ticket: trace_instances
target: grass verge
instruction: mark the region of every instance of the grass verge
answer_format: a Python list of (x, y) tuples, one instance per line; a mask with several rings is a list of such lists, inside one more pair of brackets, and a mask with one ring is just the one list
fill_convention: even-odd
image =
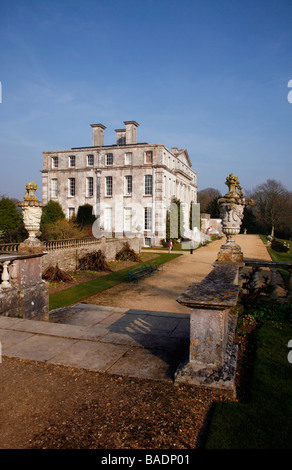
[(292, 386), (292, 365), (288, 360), (288, 341), (292, 339), (292, 323), (284, 323), (267, 321), (261, 325), (256, 334), (256, 351), (249, 402), (243, 403), (216, 403), (205, 445), (205, 449), (292, 449), (292, 428), (291, 424), (292, 410), (291, 390)]
[[(99, 278), (76, 285), (62, 291), (54, 293), (49, 296), (49, 310), (64, 307), (81, 301), (86, 298), (112, 287), (122, 282), (127, 281), (128, 277), (127, 272), (134, 268), (127, 268), (114, 272), (113, 272)], [(181, 255), (179, 254), (172, 254), (164, 253), (159, 255), (151, 261), (156, 261), (156, 263), (160, 265), (170, 261)], [(135, 264), (135, 269), (146, 263), (144, 262)]]

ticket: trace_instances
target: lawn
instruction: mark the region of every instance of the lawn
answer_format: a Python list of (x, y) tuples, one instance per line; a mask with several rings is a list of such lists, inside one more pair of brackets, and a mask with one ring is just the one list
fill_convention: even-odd
[[(290, 252), (287, 253), (283, 252), (278, 252), (272, 249), (271, 247), (267, 246), (267, 249), (273, 261), (278, 262), (292, 262), (292, 241), (280, 239), (276, 239), (280, 241), (288, 243), (290, 246)], [(288, 271), (283, 269), (279, 269), (279, 271), (283, 278), (286, 283), (288, 282), (289, 278), (289, 273)], [(267, 241), (265, 236), (261, 236), (262, 241), (263, 241), (266, 245)]]
[[(129, 268), (125, 268), (120, 270), (86, 282), (75, 285), (59, 292), (54, 293), (49, 296), (49, 310), (67, 306), (81, 301), (88, 297), (89, 297), (122, 282), (128, 281), (128, 274)], [(155, 260), (158, 265), (161, 265), (181, 255), (179, 254), (160, 253), (157, 257), (152, 259), (151, 261)], [(137, 268), (145, 263), (143, 262), (134, 266)]]
[(292, 449), (292, 402), (291, 398), (292, 382), (292, 365), (288, 360), (288, 343), (292, 338), (292, 324), (280, 322), (264, 322), (258, 330), (256, 336), (256, 352), (251, 387), (250, 400), (245, 403), (219, 403), (215, 405), (214, 412), (205, 445), (205, 449)]

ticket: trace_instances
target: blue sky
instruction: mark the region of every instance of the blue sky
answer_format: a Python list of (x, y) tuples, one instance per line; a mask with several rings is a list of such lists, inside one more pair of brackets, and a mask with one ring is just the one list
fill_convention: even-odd
[(162, 143), (167, 147), (186, 148), (198, 177), (198, 190), (211, 187), (226, 193), (225, 178), (231, 172), (237, 175), (243, 189), (251, 189), (269, 179), (276, 179), (292, 191), (292, 104), (288, 99), (288, 83), (292, 78), (292, 2), (283, 0), (178, 0), (0, 0), (0, 80), (2, 87), (2, 102), (0, 106), (0, 194), (23, 199), (26, 183), (32, 180), (38, 184), (38, 196), (41, 200), (42, 151), (92, 145), (91, 122), (106, 125), (105, 144), (115, 144), (115, 129), (124, 127), (123, 120), (134, 120), (139, 123), (138, 142)]

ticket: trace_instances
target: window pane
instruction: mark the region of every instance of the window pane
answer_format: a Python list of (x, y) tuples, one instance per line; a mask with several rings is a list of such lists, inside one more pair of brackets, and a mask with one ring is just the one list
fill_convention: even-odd
[(112, 196), (112, 177), (110, 176), (108, 177), (106, 177), (106, 183), (105, 192), (106, 196)]
[(127, 232), (131, 232), (132, 230), (132, 208), (124, 208), (124, 231)]
[(86, 196), (88, 197), (92, 197), (93, 195), (93, 177), (87, 177), (86, 180)]
[(153, 155), (152, 151), (147, 151), (145, 155), (145, 163), (152, 163), (153, 157), (152, 159)]
[(127, 165), (131, 165), (132, 163), (132, 153), (126, 153), (125, 156), (125, 164)]
[(125, 177), (125, 195), (132, 195), (132, 176), (130, 175)]
[(69, 219), (70, 219), (75, 216), (75, 208), (70, 207), (69, 210)]
[(87, 158), (87, 165), (89, 166), (93, 166), (94, 164), (94, 155), (88, 155)]
[(106, 157), (106, 165), (112, 165), (113, 163), (113, 154), (107, 154)]
[(145, 195), (152, 195), (152, 175), (146, 175), (145, 178)]
[(52, 168), (58, 168), (58, 157), (52, 157)]
[(75, 196), (75, 178), (69, 178), (69, 196)]
[(75, 167), (75, 156), (70, 156), (69, 159), (69, 166), (71, 167)]
[(151, 230), (152, 228), (152, 208), (145, 208), (145, 230)]
[(51, 198), (57, 198), (58, 196), (58, 180), (56, 179), (52, 179), (51, 182)]

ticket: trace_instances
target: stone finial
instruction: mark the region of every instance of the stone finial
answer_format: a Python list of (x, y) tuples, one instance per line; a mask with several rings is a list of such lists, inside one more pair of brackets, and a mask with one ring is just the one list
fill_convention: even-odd
[(239, 178), (232, 173), (226, 178), (226, 180), (225, 184), (228, 186), (229, 190), (225, 197), (238, 197), (236, 198), (242, 197), (242, 189), (239, 183), (238, 179)]
[(44, 204), (38, 200), (35, 194), (38, 185), (31, 181), (31, 182), (26, 185), (26, 190), (24, 198), (24, 201), (18, 203), (22, 210), (23, 220), (25, 228), (28, 232), (29, 236), (24, 242), (20, 244), (19, 248), (19, 252), (38, 252), (43, 251), (43, 246), (39, 239), (36, 237), (40, 235), (40, 223), (42, 212), (42, 208)]
[(25, 201), (38, 201), (38, 199), (35, 193), (37, 189), (37, 184), (36, 184), (32, 181), (26, 185), (26, 190), (24, 198)]

